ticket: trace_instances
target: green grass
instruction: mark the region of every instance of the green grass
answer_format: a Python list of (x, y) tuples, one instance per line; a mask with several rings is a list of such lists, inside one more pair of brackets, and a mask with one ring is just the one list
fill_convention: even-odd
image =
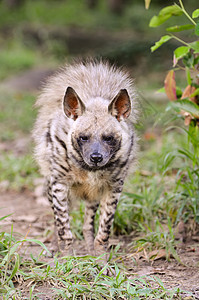
[[(50, 264), (45, 262), (42, 255), (43, 251), (48, 249), (38, 240), (28, 239), (17, 240), (13, 237), (12, 228), (10, 234), (1, 231), (0, 238), (0, 255), (1, 259), (0, 268), (0, 292), (3, 298), (1, 299), (38, 299), (44, 295), (54, 299), (174, 299), (181, 299), (182, 292), (179, 288), (171, 290), (166, 289), (160, 279), (154, 276), (131, 276), (120, 269), (116, 263), (109, 262), (104, 266), (100, 265), (98, 258), (89, 256), (85, 257), (65, 257), (52, 259)], [(30, 257), (25, 259), (20, 253), (24, 246), (30, 242), (35, 243), (41, 246), (42, 252), (37, 256), (30, 255)], [(106, 269), (116, 274), (112, 276), (105, 275)], [(47, 290), (42, 292), (41, 286), (45, 286)], [(4, 219), (1, 217), (0, 222)]]
[(2, 153), (0, 156), (0, 182), (2, 181), (6, 183), (7, 188), (12, 189), (18, 191), (22, 189), (23, 188), (31, 189), (34, 187), (33, 183), (35, 178), (39, 176), (37, 167), (35, 163), (31, 154), (26, 154), (22, 156), (18, 156), (11, 153)]
[(4, 79), (4, 78), (17, 72), (20, 72), (24, 70), (28, 69), (32, 67), (38, 62), (38, 58), (36, 57), (34, 52), (30, 49), (19, 43), (12, 42), (8, 44), (6, 48), (5, 46), (2, 50), (1, 48), (0, 57), (0, 63), (1, 67), (0, 72), (0, 79)]
[[(0, 181), (3, 181), (7, 187), (15, 190), (19, 190), (23, 188), (33, 188), (33, 182), (36, 177), (38, 177), (38, 170), (33, 158), (32, 151), (32, 143), (30, 138), (24, 144), (23, 138), (28, 136), (30, 137), (34, 119), (35, 121), (36, 112), (33, 108), (33, 104), (35, 100), (35, 96), (27, 94), (13, 93), (2, 91), (0, 97), (0, 143), (7, 145), (7, 149), (0, 152)], [(21, 155), (17, 150), (17, 143), (20, 149)]]
[(0, 124), (1, 122), (0, 131), (0, 140), (12, 140), (24, 135), (25, 133), (30, 135), (35, 117), (36, 117), (36, 111), (33, 107), (35, 100), (35, 96), (28, 94), (21, 93), (17, 92), (18, 93), (9, 92), (1, 90), (0, 99)]

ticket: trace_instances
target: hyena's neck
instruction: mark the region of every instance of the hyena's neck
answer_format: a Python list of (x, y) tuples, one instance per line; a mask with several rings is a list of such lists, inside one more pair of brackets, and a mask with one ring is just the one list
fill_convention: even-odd
[(87, 201), (90, 202), (94, 202), (100, 198), (98, 197), (109, 193), (111, 190), (112, 183), (110, 179), (110, 176), (108, 176), (107, 172), (101, 171), (92, 172), (86, 171), (83, 172), (78, 169), (74, 168), (72, 168), (73, 175), (75, 175), (72, 182), (71, 187), (71, 193), (77, 197)]

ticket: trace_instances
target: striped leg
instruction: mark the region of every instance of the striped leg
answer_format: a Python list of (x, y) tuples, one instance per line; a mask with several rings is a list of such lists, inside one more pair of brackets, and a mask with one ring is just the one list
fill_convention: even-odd
[[(51, 243), (50, 250), (52, 253), (52, 254), (56, 253), (59, 249), (58, 247), (58, 243), (57, 230), (55, 222), (54, 223), (54, 230), (53, 237)], [(54, 211), (54, 207), (52, 199), (52, 191), (51, 182), (49, 178), (47, 178), (45, 184), (45, 186), (46, 194), (52, 209), (53, 209), (53, 213)], [(55, 219), (55, 214), (54, 217)]]
[(84, 218), (84, 222), (83, 231), (84, 239), (85, 239), (88, 252), (91, 255), (95, 255), (94, 250), (94, 221), (95, 215), (99, 205), (99, 203), (86, 203), (85, 213)]
[[(71, 233), (69, 221), (68, 206), (67, 196), (68, 192), (68, 188), (65, 183), (63, 183), (59, 181), (51, 179), (51, 194), (52, 196), (50, 202), (52, 202), (52, 207), (54, 212), (55, 226), (55, 237), (54, 239), (55, 243), (57, 239), (58, 248), (57, 246), (57, 248), (62, 251), (65, 250), (69, 252), (70, 252), (70, 246), (72, 243), (73, 238)], [(56, 245), (54, 245), (54, 246), (56, 250)]]
[(122, 185), (119, 186), (117, 185), (110, 194), (105, 197), (107, 198), (102, 199), (100, 213), (100, 219), (98, 232), (95, 239), (94, 244), (96, 255), (100, 255), (107, 251), (110, 232), (111, 226), (113, 222), (114, 218), (115, 210), (116, 212), (117, 205), (122, 189)]

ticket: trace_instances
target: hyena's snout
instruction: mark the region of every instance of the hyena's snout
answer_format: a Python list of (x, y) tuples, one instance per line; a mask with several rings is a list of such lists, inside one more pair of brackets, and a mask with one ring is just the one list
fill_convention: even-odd
[(110, 157), (110, 149), (104, 145), (99, 141), (92, 142), (91, 140), (91, 142), (87, 142), (83, 147), (83, 156), (84, 160), (89, 166), (98, 168), (104, 166), (109, 161)]
[(101, 153), (97, 152), (93, 152), (90, 156), (90, 161), (93, 163), (97, 165), (99, 163), (103, 161), (103, 155)]
[(106, 156), (108, 159), (108, 153), (101, 142), (99, 141), (95, 141), (95, 142), (90, 144), (90, 148), (89, 155), (90, 163), (93, 165), (98, 166), (102, 166), (105, 162), (106, 164)]

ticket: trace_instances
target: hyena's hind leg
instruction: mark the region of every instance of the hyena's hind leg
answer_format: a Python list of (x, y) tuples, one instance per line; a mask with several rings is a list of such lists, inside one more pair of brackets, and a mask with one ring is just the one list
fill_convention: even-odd
[(51, 245), (51, 251), (54, 253), (60, 250), (66, 252), (63, 254), (72, 254), (70, 253), (71, 251), (70, 246), (72, 243), (73, 239), (72, 234), (70, 228), (69, 219), (68, 204), (67, 197), (68, 191), (68, 187), (64, 184), (52, 178), (48, 180), (47, 191), (47, 195), (52, 208), (54, 212), (54, 234), (53, 239)]
[(90, 203), (88, 202), (86, 203), (84, 219), (83, 232), (83, 233), (86, 244), (87, 250), (90, 255), (95, 255), (94, 246), (94, 221), (95, 215), (99, 205), (99, 203)]
[(108, 251), (108, 246), (110, 231), (114, 218), (114, 216), (117, 206), (118, 201), (121, 193), (122, 187), (120, 187), (115, 189), (104, 197), (101, 202), (100, 205), (100, 215), (99, 226), (97, 234), (94, 241), (94, 246), (96, 254), (96, 255), (100, 255)]

